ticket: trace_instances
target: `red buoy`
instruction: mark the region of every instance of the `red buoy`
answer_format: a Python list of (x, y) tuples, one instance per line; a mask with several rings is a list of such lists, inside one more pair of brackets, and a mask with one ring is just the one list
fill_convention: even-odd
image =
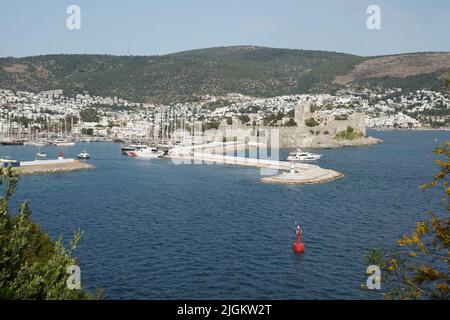
[(293, 248), (296, 253), (300, 253), (304, 252), (304, 245), (301, 241), (302, 230), (301, 230), (299, 226), (297, 226), (295, 233), (296, 233), (297, 241), (293, 244)]

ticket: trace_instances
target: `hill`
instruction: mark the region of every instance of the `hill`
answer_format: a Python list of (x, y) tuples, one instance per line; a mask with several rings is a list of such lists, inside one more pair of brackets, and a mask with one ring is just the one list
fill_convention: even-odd
[(91, 95), (116, 96), (136, 101), (169, 102), (190, 100), (199, 95), (220, 95), (231, 92), (238, 92), (246, 95), (267, 97), (279, 95), (318, 92), (332, 92), (344, 85), (395, 85), (412, 89), (426, 86), (435, 89), (442, 85), (441, 75), (450, 68), (450, 54), (423, 53), (385, 57), (365, 57), (333, 52), (271, 48), (250, 46), (233, 46), (194, 50), (159, 56), (60, 55), (50, 55), (20, 58), (0, 58), (0, 88), (35, 92), (44, 90), (61, 89), (68, 95), (88, 91)]

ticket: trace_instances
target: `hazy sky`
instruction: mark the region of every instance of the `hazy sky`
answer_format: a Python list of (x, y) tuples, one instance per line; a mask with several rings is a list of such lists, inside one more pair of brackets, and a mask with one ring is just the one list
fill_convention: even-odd
[[(444, 0), (282, 0), (120, 0), (41, 0), (37, 1), (23, 0), (0, 0), (0, 56), (23, 56), (59, 53), (94, 53), (124, 55), (128, 53), (135, 55), (147, 55), (162, 54), (198, 48), (233, 45), (253, 45), (286, 48), (328, 50), (363, 55), (372, 55), (424, 51), (450, 51), (450, 1)], [(369, 16), (366, 12), (367, 6), (377, 4), (381, 9), (381, 30), (370, 31), (366, 26), (366, 21)], [(73, 3), (81, 8), (81, 30), (69, 30), (66, 26), (67, 15), (66, 10)]]

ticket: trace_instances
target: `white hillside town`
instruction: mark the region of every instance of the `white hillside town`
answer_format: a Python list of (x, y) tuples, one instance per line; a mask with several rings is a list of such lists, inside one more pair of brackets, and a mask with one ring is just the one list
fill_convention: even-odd
[(367, 89), (358, 92), (354, 90), (340, 90), (335, 95), (327, 94), (311, 94), (289, 95), (266, 98), (256, 98), (233, 93), (222, 96), (212, 96), (208, 95), (200, 97), (194, 102), (178, 103), (171, 105), (157, 105), (127, 101), (123, 98), (91, 96), (87, 91), (72, 97), (65, 96), (62, 90), (54, 90), (35, 93), (0, 89), (0, 135), (2, 139), (12, 136), (19, 139), (31, 139), (51, 133), (69, 135), (73, 137), (88, 136), (100, 137), (110, 139), (137, 140), (148, 136), (151, 127), (164, 128), (172, 123), (188, 128), (194, 122), (202, 121), (207, 128), (216, 128), (223, 122), (252, 126), (268, 125), (273, 126), (296, 126), (294, 112), (294, 107), (300, 103), (308, 103), (317, 114), (324, 116), (332, 116), (336, 119), (346, 119), (356, 112), (365, 114), (365, 120), (367, 128), (388, 129), (424, 129), (439, 128), (448, 129), (450, 125), (450, 97), (440, 92), (421, 90), (415, 92), (403, 93), (401, 89), (392, 89), (378, 92)]

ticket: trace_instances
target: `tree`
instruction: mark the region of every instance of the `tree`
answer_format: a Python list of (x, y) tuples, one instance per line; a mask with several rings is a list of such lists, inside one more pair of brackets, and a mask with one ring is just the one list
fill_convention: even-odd
[(97, 111), (95, 109), (91, 108), (87, 108), (80, 111), (80, 119), (84, 122), (97, 122), (101, 119), (100, 118)]
[(410, 234), (405, 234), (393, 249), (371, 249), (366, 257), (366, 265), (377, 265), (381, 268), (383, 277), (381, 282), (389, 287), (384, 293), (384, 297), (388, 299), (450, 299), (449, 285), (450, 277), (449, 273), (450, 267), (450, 162), (450, 143), (448, 141), (433, 151), (442, 158), (436, 161), (440, 168), (438, 173), (429, 184), (423, 185), (421, 189), (437, 188), (443, 192), (443, 203), (445, 208), (443, 213), (437, 214), (430, 211), (428, 220), (417, 222), (415, 230)]
[(68, 278), (67, 267), (73, 265), (77, 265), (77, 260), (72, 254), (76, 248), (81, 237), (81, 231), (76, 232), (70, 244), (69, 250), (65, 248), (61, 237), (56, 242), (52, 241), (47, 233), (43, 232), (38, 224), (33, 223), (30, 217), (31, 213), (27, 202), (21, 202), (19, 214), (11, 215), (9, 207), (9, 202), (15, 191), (18, 183), (18, 173), (11, 166), (7, 168), (0, 168), (0, 187), (4, 188), (4, 196), (0, 198), (0, 299), (88, 299), (92, 297), (87, 291), (75, 289), (71, 291), (66, 284)]

